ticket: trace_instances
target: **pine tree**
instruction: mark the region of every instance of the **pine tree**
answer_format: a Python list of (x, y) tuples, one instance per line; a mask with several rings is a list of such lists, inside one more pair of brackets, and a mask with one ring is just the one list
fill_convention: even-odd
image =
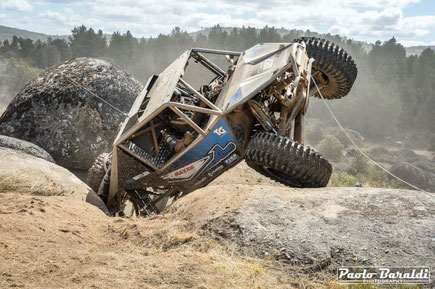
[(105, 56), (107, 48), (107, 43), (106, 38), (100, 29), (96, 34), (92, 28), (88, 29), (83, 25), (79, 27), (75, 27), (72, 31), (72, 36), (69, 38), (72, 55), (74, 57), (101, 57)]

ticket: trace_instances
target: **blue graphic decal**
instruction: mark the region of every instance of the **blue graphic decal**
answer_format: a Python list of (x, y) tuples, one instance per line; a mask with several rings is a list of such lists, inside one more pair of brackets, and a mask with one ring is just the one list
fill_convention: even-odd
[(224, 147), (223, 147), (219, 144), (215, 145), (210, 151), (208, 155), (210, 156), (210, 160), (211, 160), (202, 171), (207, 171), (212, 168), (218, 164), (226, 157), (236, 150), (236, 146), (234, 142), (230, 142)]
[(173, 171), (179, 169), (200, 159), (209, 158), (202, 169), (198, 170), (197, 175), (209, 170), (218, 164), (227, 157), (231, 155), (236, 149), (236, 147), (228, 127), (222, 118), (212, 129), (210, 133), (198, 144), (179, 159), (174, 164), (169, 171)]

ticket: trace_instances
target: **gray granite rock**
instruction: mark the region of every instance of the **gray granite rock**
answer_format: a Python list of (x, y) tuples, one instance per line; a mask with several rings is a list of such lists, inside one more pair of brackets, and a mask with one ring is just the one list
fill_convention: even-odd
[[(88, 169), (99, 154), (110, 149), (117, 132), (119, 125), (126, 116), (104, 102), (105, 101), (110, 103), (123, 112), (128, 112), (136, 97), (142, 89), (142, 85), (130, 75), (103, 60), (87, 58), (76, 58), (49, 69), (31, 82), (13, 99), (0, 119), (0, 134), (22, 139), (33, 143), (45, 149), (59, 165), (73, 169)], [(94, 95), (98, 95), (100, 99)]]
[(20, 151), (28, 154), (34, 156), (44, 159), (51, 162), (55, 162), (54, 161), (50, 154), (38, 146), (32, 143), (22, 140), (11, 137), (0, 135), (0, 147), (3, 147), (12, 149)]
[(391, 168), (391, 172), (400, 178), (422, 189), (426, 189), (428, 190), (435, 191), (435, 174), (431, 171), (429, 167), (425, 167), (422, 163), (417, 163), (416, 165), (406, 162), (401, 162), (394, 164)]

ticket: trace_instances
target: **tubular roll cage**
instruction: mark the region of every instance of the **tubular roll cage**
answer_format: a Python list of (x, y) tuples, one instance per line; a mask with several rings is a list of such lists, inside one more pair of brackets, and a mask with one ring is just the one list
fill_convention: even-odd
[[(216, 75), (215, 79), (223, 79), (227, 74), (220, 67), (207, 58), (203, 54), (224, 55), (235, 66), (240, 59), (242, 52), (218, 50), (201, 48), (193, 48), (182, 55), (189, 55), (184, 61), (184, 67), (175, 85), (184, 88), (202, 101), (206, 107), (169, 101), (161, 104), (153, 111), (147, 115), (139, 115), (143, 103), (149, 91), (150, 78), (145, 88), (133, 105), (126, 120), (122, 125), (114, 146), (118, 148), (153, 170), (156, 174), (166, 170), (192, 148), (202, 141), (205, 137), (223, 116), (234, 109), (235, 105), (223, 111), (183, 79), (184, 68), (191, 58)], [(281, 79), (271, 87), (277, 92), (281, 89), (291, 89), (294, 93), (292, 99), (278, 99), (283, 105), (278, 129), (263, 126), (267, 130), (276, 132), (280, 135), (289, 135), (291, 139), (303, 144), (304, 140), (303, 134), (304, 128), (304, 115), (308, 105), (308, 100), (314, 93), (309, 90), (312, 62), (315, 60), (303, 58), (301, 50), (305, 49), (305, 45), (298, 43), (292, 49), (289, 61), (276, 75), (282, 75), (292, 67), (295, 79), (290, 83), (277, 77), (264, 85), (263, 89), (270, 85), (274, 80)], [(126, 145), (125, 142), (143, 134), (151, 132), (153, 147), (155, 151), (159, 151), (156, 129), (162, 123), (154, 123), (153, 119), (166, 109), (170, 109), (182, 119), (189, 126), (198, 133), (197, 138), (182, 151), (174, 156), (160, 168), (151, 161), (141, 156)], [(112, 158), (112, 164), (109, 193), (109, 203), (119, 189), (118, 184), (118, 152), (114, 148)], [(192, 111), (209, 115), (210, 119), (204, 128), (199, 127), (192, 119), (185, 114), (182, 110)], [(264, 115), (260, 115), (260, 109), (248, 101), (248, 105), (253, 113), (261, 123), (264, 119)], [(127, 120), (136, 115), (138, 119), (134, 126), (126, 130)], [(281, 49), (285, 49), (292, 44), (288, 44)], [(305, 85), (307, 89), (299, 89)], [(162, 197), (170, 193), (171, 188), (168, 193), (160, 196)]]
[[(122, 124), (120, 132), (114, 144), (114, 146), (119, 148), (158, 173), (167, 169), (193, 147), (198, 143), (202, 141), (206, 135), (211, 129), (221, 118), (223, 111), (216, 106), (184, 80), (181, 75), (176, 85), (181, 85), (207, 105), (210, 108), (206, 108), (195, 105), (184, 104), (171, 101), (163, 104), (150, 114), (144, 118), (140, 117), (138, 123), (132, 128), (123, 134), (127, 120)], [(160, 124), (154, 124), (152, 119), (168, 108), (175, 113), (193, 129), (198, 133), (198, 137), (184, 150), (173, 157), (170, 161), (160, 168), (145, 158), (143, 158), (123, 144), (125, 141), (151, 131), (154, 149), (158, 151), (158, 145), (156, 129)], [(242, 52), (219, 50), (200, 48), (192, 48), (189, 52), (189, 56), (185, 62), (192, 58), (210, 71), (215, 74), (217, 78), (224, 78), (226, 73), (217, 65), (202, 54), (209, 54), (222, 55), (226, 56), (230, 59), (241, 56)], [(117, 149), (113, 150), (112, 160), (111, 179), (109, 193), (109, 202), (118, 190), (118, 164)], [(210, 116), (210, 120), (204, 130), (200, 127), (190, 118), (179, 109), (188, 110), (205, 114)], [(141, 94), (132, 106), (127, 119), (140, 112), (140, 107), (144, 100), (149, 90)], [(144, 129), (144, 127), (147, 123), (151, 124)]]

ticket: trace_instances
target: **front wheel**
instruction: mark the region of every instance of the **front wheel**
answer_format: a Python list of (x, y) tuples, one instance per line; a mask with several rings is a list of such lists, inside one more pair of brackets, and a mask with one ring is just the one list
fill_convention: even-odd
[[(325, 99), (339, 99), (347, 95), (350, 91), (353, 85), (357, 75), (357, 68), (355, 63), (351, 56), (348, 53), (338, 46), (326, 40), (313, 37), (304, 37), (294, 40), (294, 42), (305, 42), (308, 56), (315, 59), (315, 60), (312, 66), (312, 74), (316, 81), (320, 86), (321, 93)], [(314, 96), (320, 98), (319, 94), (315, 92)], [(315, 90), (315, 87), (310, 88)]]
[(257, 132), (252, 137), (248, 145), (245, 155), (245, 159), (248, 165), (260, 173), (276, 181), (292, 187), (324, 187), (328, 184), (332, 171), (332, 165), (318, 153), (308, 147), (306, 148), (302, 145), (292, 141), (289, 138), (266, 132)]

